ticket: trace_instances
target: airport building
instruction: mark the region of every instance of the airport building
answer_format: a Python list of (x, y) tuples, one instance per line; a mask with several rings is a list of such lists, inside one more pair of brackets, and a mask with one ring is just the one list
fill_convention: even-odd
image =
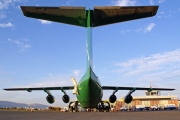
[(150, 92), (145, 92), (145, 96), (133, 96), (133, 99), (131, 103), (130, 104), (126, 104), (124, 101), (124, 98), (122, 98), (114, 104), (114, 108), (116, 111), (123, 107), (130, 108), (135, 107), (139, 105), (147, 107), (157, 106), (156, 107), (164, 108), (168, 105), (173, 105), (177, 108), (179, 108), (179, 103), (177, 97), (178, 96), (170, 95), (162, 95), (161, 96), (160, 91), (152, 91)]

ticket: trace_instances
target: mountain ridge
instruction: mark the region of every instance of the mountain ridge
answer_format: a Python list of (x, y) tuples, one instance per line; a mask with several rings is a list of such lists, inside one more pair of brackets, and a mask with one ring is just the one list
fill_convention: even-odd
[(8, 101), (0, 101), (0, 108), (6, 108), (6, 107), (10, 108), (15, 107), (23, 107), (36, 108), (46, 108), (50, 106), (41, 104), (36, 103), (32, 104), (19, 103)]

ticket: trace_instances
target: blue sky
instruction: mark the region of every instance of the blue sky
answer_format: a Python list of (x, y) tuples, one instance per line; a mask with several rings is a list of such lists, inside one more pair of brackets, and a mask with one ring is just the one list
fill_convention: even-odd
[[(179, 42), (180, 34), (179, 35), (180, 27), (180, 8), (179, 4), (180, 0), (171, 1), (165, 0), (105, 0), (101, 1), (93, 0), (89, 1), (79, 0), (54, 0), (50, 1), (32, 0), (0, 0), (0, 101), (4, 100), (16, 102), (31, 103), (39, 103), (48, 104), (45, 99), (46, 93), (42, 91), (25, 92), (9, 92), (2, 90), (3, 88), (16, 87), (27, 87), (62, 86), (73, 85), (71, 81), (71, 76), (75, 77), (78, 82), (86, 70), (86, 28), (46, 21), (45, 21), (24, 17), (19, 6), (84, 6), (93, 9), (93, 6), (131, 6), (154, 5), (160, 5), (156, 16), (148, 18), (131, 21), (93, 28), (92, 39), (93, 37), (93, 59), (94, 71), (99, 78), (102, 85), (123, 86), (127, 86), (150, 87), (150, 82), (157, 87), (168, 87), (177, 89), (169, 94), (180, 96), (180, 41)], [(52, 91), (52, 93), (56, 99), (54, 106), (67, 105), (62, 102), (61, 98), (63, 94), (61, 91)], [(128, 91), (119, 91), (115, 94), (120, 98), (126, 95)], [(104, 91), (104, 99), (108, 99), (108, 98), (112, 91)], [(132, 95), (144, 95), (144, 91), (137, 91)], [(71, 100), (75, 100), (75, 96), (72, 95), (72, 91), (66, 91), (71, 96)], [(170, 92), (163, 92), (164, 96)]]

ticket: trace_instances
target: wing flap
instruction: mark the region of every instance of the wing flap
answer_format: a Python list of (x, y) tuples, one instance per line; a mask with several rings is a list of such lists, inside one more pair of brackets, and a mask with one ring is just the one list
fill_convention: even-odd
[(121, 22), (133, 20), (143, 18), (150, 17), (155, 15), (158, 9), (158, 6), (130, 6), (126, 7), (116, 6), (104, 6), (100, 7), (94, 7), (93, 25), (93, 27), (95, 27), (109, 24)]
[(122, 87), (108, 86), (102, 86), (102, 89), (105, 90), (118, 90), (116, 89), (121, 90), (157, 90), (170, 91), (174, 90), (176, 89), (166, 88), (151, 88), (137, 87)]
[(35, 18), (46, 20), (57, 22), (68, 24), (75, 25), (79, 26), (86, 27), (86, 8), (84, 7), (68, 7), (64, 6), (58, 7), (44, 7), (28, 6), (21, 6), (22, 11), (25, 16)]
[(74, 89), (74, 86), (65, 86), (63, 87), (44, 87), (30, 88), (6, 88), (3, 90), (12, 91), (21, 91), (28, 90), (26, 91), (39, 90), (70, 90)]

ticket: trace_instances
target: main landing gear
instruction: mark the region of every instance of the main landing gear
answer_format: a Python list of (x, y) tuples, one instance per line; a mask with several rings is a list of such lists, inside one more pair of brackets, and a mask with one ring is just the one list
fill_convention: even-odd
[(78, 112), (78, 103), (80, 102), (76, 101), (71, 101), (69, 104), (69, 112)]
[[(106, 101), (103, 101), (99, 102), (99, 103), (96, 109), (97, 112), (109, 112), (110, 110), (110, 103)], [(77, 101), (71, 101), (69, 104), (69, 112), (79, 112), (78, 105), (79, 102)], [(88, 108), (89, 112), (92, 112), (90, 111), (94, 109), (89, 109)]]
[(106, 101), (101, 101), (98, 105), (97, 111), (98, 110), (100, 112), (109, 112), (110, 110), (110, 103)]

